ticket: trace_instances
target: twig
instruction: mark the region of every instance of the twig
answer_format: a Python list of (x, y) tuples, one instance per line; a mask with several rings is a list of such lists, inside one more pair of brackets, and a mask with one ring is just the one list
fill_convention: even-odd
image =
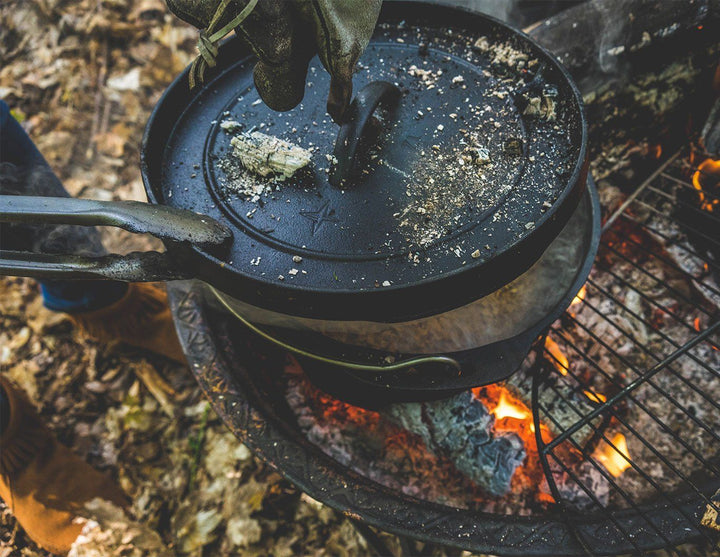
[(188, 492), (192, 491), (195, 481), (201, 455), (201, 451), (204, 443), (207, 426), (208, 417), (210, 410), (210, 404), (206, 403), (205, 409), (202, 416), (199, 431), (197, 436), (190, 437), (189, 442), (190, 447), (193, 451), (193, 459), (191, 463), (190, 475), (187, 490)]
[(144, 385), (157, 401), (165, 414), (169, 417), (173, 418), (175, 408), (173, 403), (170, 399), (177, 394), (174, 390), (158, 373), (155, 368), (146, 362), (143, 362), (140, 366), (134, 367), (134, 372)]

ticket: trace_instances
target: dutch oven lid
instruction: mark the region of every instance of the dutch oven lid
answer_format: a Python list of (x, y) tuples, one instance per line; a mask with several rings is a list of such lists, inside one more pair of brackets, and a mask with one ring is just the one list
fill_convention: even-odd
[[(232, 295), (262, 307), (307, 317), (399, 321), (447, 310), (490, 293), (529, 268), (570, 218), (585, 185), (585, 131), (579, 95), (560, 65), (526, 37), (489, 18), (476, 15), (458, 19), (455, 26), (427, 20), (396, 22), (385, 8), (374, 37), (362, 57), (353, 82), (357, 95), (341, 132), (325, 111), (329, 77), (316, 58), (311, 60), (304, 99), (297, 109), (277, 114), (261, 102), (252, 82), (253, 57), (236, 60), (220, 65), (216, 77), (185, 102), (187, 106), (165, 143), (159, 201), (207, 214), (234, 227), (234, 243), (208, 280)], [(312, 151), (311, 163), (290, 178), (262, 177), (242, 167), (232, 139), (256, 131)], [(160, 105), (184, 101), (168, 92)], [(178, 81), (170, 89), (188, 86)]]

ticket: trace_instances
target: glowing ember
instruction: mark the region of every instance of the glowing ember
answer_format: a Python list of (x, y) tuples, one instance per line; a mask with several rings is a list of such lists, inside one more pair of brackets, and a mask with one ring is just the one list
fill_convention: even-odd
[(571, 303), (571, 307), (576, 305), (583, 301), (585, 299), (586, 291), (586, 285), (585, 286), (584, 284), (578, 293), (574, 298)]
[(505, 418), (512, 418), (520, 420), (523, 420), (531, 417), (531, 413), (526, 406), (519, 402), (512, 402), (506, 392), (503, 390), (500, 394), (499, 400), (496, 407), (491, 411), (495, 416), (498, 421)]
[(700, 318), (698, 317), (696, 317), (693, 324), (696, 331), (700, 332)]
[(551, 359), (553, 364), (562, 375), (567, 375), (569, 367), (569, 364), (567, 358), (562, 351), (558, 344), (549, 336), (547, 336), (545, 342), (545, 348), (552, 357)]
[(612, 476), (619, 477), (626, 469), (630, 467), (630, 458), (625, 436), (621, 433), (618, 433), (611, 439), (612, 445), (603, 440), (593, 453), (594, 458), (601, 463)]
[(720, 199), (707, 197), (706, 193), (711, 189), (714, 180), (716, 188), (720, 181), (720, 160), (707, 159), (698, 166), (698, 170), (693, 174), (692, 179), (693, 186), (697, 189), (702, 210), (713, 211), (714, 207), (720, 203)]
[(594, 402), (599, 403), (603, 403), (607, 401), (607, 397), (604, 394), (600, 393), (596, 393), (591, 391), (585, 390), (584, 393), (587, 398)]

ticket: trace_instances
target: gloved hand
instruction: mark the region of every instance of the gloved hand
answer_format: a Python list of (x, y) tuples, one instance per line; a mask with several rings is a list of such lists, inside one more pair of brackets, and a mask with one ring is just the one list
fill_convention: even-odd
[(274, 110), (283, 111), (292, 109), (303, 99), (308, 62), (316, 52), (332, 78), (328, 99), (328, 111), (336, 122), (341, 122), (352, 96), (352, 77), (355, 64), (369, 42), (382, 4), (381, 0), (166, 0), (169, 8), (175, 15), (201, 29), (201, 38), (198, 45), (201, 55), (191, 71), (191, 85), (202, 78), (206, 65), (213, 66), (218, 42), (232, 29), (248, 43), (260, 60), (254, 68), (255, 85), (266, 104)]

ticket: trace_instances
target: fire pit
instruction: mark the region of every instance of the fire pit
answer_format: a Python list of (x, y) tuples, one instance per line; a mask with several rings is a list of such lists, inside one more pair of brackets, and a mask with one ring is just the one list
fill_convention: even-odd
[(479, 387), (468, 384), (440, 390), (444, 397), (377, 398), (375, 406), (360, 396), (363, 407), (351, 404), (355, 389), (310, 360), (296, 360), (234, 321), (198, 283), (173, 284), (169, 292), (182, 343), (200, 384), (230, 428), (260, 456), (306, 493), (343, 513), (360, 525), (368, 524), (406, 537), (480, 552), (507, 555), (599, 555), (637, 553), (694, 540), (716, 541), (720, 472), (720, 350), (718, 239), (716, 162), (696, 148), (686, 146), (663, 160), (661, 146), (655, 146), (655, 167), (647, 179), (624, 190), (605, 184), (599, 190), (604, 219), (599, 254), (583, 288), (576, 287), (555, 314), (531, 333), (534, 348), (514, 376)]
[[(714, 220), (715, 181), (704, 178), (706, 154), (684, 147), (666, 159), (630, 193), (605, 185), (601, 197), (605, 218), (598, 257), (586, 283), (564, 313), (538, 341), (519, 372), (506, 381), (468, 390), (443, 401), (393, 404), (375, 411), (353, 406), (319, 390), (297, 362), (232, 319), (197, 283), (175, 283), (169, 289), (180, 337), (199, 383), (232, 431), (299, 488), (358, 522), (427, 542), (504, 555), (598, 555), (640, 552), (699, 539), (714, 543), (718, 506), (714, 495), (720, 486), (718, 387), (720, 344), (718, 265), (709, 247), (717, 247), (717, 226), (704, 227)], [(475, 432), (484, 431), (501, 456), (487, 474), (466, 467), (457, 449), (409, 419), (415, 412), (436, 417), (446, 409), (466, 417)], [(462, 421), (453, 423), (463, 433)]]
[(481, 400), (492, 416), (494, 435), (511, 432), (522, 440), (527, 457), (513, 475), (510, 493), (496, 497), (469, 481), (441, 451), (430, 452), (425, 439), (399, 426), (391, 411), (374, 412), (346, 404), (316, 389), (294, 361), (249, 333), (207, 300), (201, 288), (191, 283), (173, 284), (170, 295), (182, 342), (198, 380), (229, 427), (259, 455), (306, 492), (352, 518), (401, 535), (476, 551), (510, 555), (618, 554), (670, 546), (698, 538), (715, 539), (700, 523), (717, 508), (710, 498), (719, 487), (717, 375), (720, 368), (717, 266), (693, 245), (675, 199), (695, 190), (695, 211), (705, 210), (692, 181), (697, 157), (684, 150), (673, 155), (630, 195), (604, 196), (605, 207), (615, 207), (606, 220), (599, 257), (584, 288), (523, 365), (523, 370), (506, 382), (478, 388), (458, 399), (465, 405)]

